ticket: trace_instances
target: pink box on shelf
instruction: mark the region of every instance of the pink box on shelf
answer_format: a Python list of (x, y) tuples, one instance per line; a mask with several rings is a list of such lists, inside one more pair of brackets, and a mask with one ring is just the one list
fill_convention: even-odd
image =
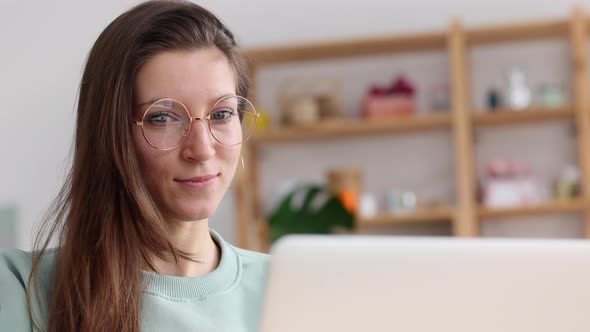
[(374, 118), (391, 117), (409, 115), (413, 114), (415, 111), (415, 102), (413, 96), (401, 95), (387, 95), (383, 96), (369, 95), (363, 101), (362, 113), (365, 118)]
[(487, 182), (484, 188), (484, 198), (483, 202), (486, 207), (501, 208), (525, 206), (540, 203), (542, 200), (537, 183), (531, 177), (521, 177), (523, 178), (511, 179), (492, 179)]

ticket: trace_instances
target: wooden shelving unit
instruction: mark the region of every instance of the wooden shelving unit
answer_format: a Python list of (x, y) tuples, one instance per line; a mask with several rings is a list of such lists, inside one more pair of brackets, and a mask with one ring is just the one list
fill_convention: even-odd
[[(354, 119), (328, 122), (302, 128), (280, 128), (258, 133), (242, 149), (248, 167), (240, 177), (237, 194), (239, 246), (262, 251), (268, 249), (266, 224), (261, 206), (259, 187), (258, 157), (260, 149), (269, 144), (295, 142), (309, 142), (320, 139), (346, 139), (364, 136), (394, 135), (412, 132), (441, 129), (451, 131), (454, 149), (456, 202), (454, 207), (418, 211), (414, 214), (400, 216), (382, 215), (375, 218), (358, 220), (357, 225), (370, 226), (439, 222), (451, 224), (454, 235), (465, 237), (479, 236), (480, 221), (497, 217), (526, 216), (557, 213), (580, 213), (585, 223), (586, 237), (590, 239), (590, 113), (588, 96), (590, 92), (587, 71), (587, 42), (590, 31), (590, 22), (581, 9), (576, 9), (569, 19), (480, 27), (465, 29), (459, 20), (452, 21), (447, 31), (411, 35), (296, 45), (250, 50), (245, 53), (250, 65), (252, 82), (255, 83), (258, 70), (268, 65), (402, 53), (420, 51), (446, 51), (448, 55), (452, 102), (451, 109), (447, 112), (381, 121), (365, 121)], [(481, 206), (476, 199), (477, 182), (474, 157), (474, 131), (481, 127), (504, 126), (556, 120), (565, 120), (573, 122), (577, 129), (578, 162), (582, 175), (581, 197), (565, 201), (552, 201), (532, 206), (504, 209), (494, 209)], [(568, 40), (571, 48), (571, 67), (574, 87), (572, 105), (549, 109), (536, 107), (524, 111), (500, 110), (493, 112), (474, 111), (471, 106), (470, 71), (468, 56), (470, 49), (481, 45), (549, 38), (557, 38)], [(254, 84), (250, 98), (255, 101), (257, 93)]]

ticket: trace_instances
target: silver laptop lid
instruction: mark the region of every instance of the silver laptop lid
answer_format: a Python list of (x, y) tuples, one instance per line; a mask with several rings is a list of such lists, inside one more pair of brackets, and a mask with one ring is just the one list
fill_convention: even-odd
[(337, 331), (468, 332), (553, 332), (557, 331), (578, 332), (590, 332), (590, 242), (582, 240), (542, 240), (421, 238), (358, 236), (294, 236), (280, 241), (274, 246), (271, 271), (261, 325), (263, 332)]

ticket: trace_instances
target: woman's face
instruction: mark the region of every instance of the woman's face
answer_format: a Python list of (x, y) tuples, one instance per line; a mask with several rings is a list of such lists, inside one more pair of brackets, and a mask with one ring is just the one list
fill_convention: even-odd
[[(140, 126), (134, 126), (133, 135), (143, 178), (151, 195), (158, 205), (162, 213), (167, 220), (188, 221), (207, 219), (217, 208), (235, 173), (240, 154), (241, 145), (229, 146), (220, 144), (210, 134), (206, 121), (193, 121), (189, 135), (177, 149), (165, 151), (155, 149), (145, 140)], [(192, 51), (179, 50), (163, 52), (149, 59), (139, 70), (135, 82), (135, 98), (134, 120), (140, 121), (146, 109), (154, 101), (165, 98), (175, 99), (185, 105), (192, 117), (205, 117), (221, 97), (236, 94), (236, 83), (232, 68), (223, 53), (216, 48), (212, 47)]]

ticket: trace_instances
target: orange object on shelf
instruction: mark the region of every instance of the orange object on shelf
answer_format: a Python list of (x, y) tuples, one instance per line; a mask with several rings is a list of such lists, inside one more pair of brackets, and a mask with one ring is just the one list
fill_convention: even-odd
[(354, 215), (358, 212), (359, 200), (361, 189), (362, 176), (360, 170), (356, 168), (340, 168), (329, 170), (327, 174), (329, 190), (338, 197), (347, 211)]
[(355, 216), (358, 210), (359, 195), (356, 191), (349, 189), (346, 190), (342, 190), (338, 195), (338, 196), (346, 210), (352, 214)]

